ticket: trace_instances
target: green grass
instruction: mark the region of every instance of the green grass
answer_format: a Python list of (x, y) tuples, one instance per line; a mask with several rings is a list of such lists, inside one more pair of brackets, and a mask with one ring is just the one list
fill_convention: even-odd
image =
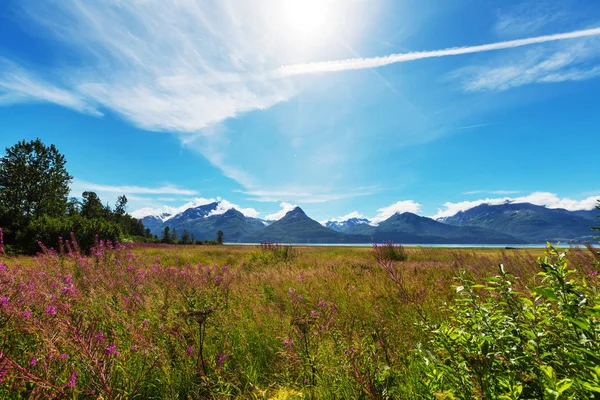
[[(52, 396), (70, 398), (213, 398), (266, 399), (415, 398), (423, 392), (424, 369), (416, 360), (415, 348), (431, 340), (431, 327), (448, 321), (448, 309), (442, 306), (456, 299), (455, 278), (463, 270), (475, 280), (497, 274), (497, 264), (503, 263), (506, 270), (520, 277), (514, 290), (524, 291), (527, 284), (533, 282), (539, 270), (536, 259), (544, 250), (406, 248), (408, 259), (391, 265), (400, 282), (379, 264), (371, 249), (358, 247), (294, 247), (293, 256), (282, 257), (258, 246), (162, 246), (100, 251), (101, 255), (92, 257), (44, 255), (36, 259), (25, 257), (0, 259), (7, 269), (0, 272), (1, 295), (10, 299), (0, 307), (0, 368), (3, 381), (0, 385), (0, 399)], [(572, 250), (567, 257), (581, 278), (594, 268), (592, 254), (586, 250)], [(74, 373), (78, 373), (75, 387), (66, 387)]]

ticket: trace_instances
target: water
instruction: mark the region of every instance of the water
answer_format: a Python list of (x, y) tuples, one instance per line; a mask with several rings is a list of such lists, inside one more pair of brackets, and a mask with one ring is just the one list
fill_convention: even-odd
[[(468, 244), (403, 244), (404, 247), (418, 247), (441, 248), (504, 248), (533, 249), (539, 249), (546, 248), (546, 244)], [(372, 247), (373, 243), (355, 244), (328, 244), (306, 243), (278, 243), (281, 245), (289, 245), (299, 247)], [(258, 246), (261, 244), (253, 243), (224, 243), (227, 245), (254, 246)], [(562, 245), (558, 247), (571, 247), (568, 245)]]

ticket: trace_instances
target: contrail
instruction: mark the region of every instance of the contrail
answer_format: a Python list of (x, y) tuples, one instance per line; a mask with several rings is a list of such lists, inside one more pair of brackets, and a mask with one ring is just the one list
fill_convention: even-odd
[(600, 28), (595, 28), (565, 33), (541, 36), (474, 46), (458, 47), (439, 50), (392, 54), (387, 56), (367, 58), (353, 58), (341, 60), (318, 62), (299, 64), (283, 65), (272, 72), (275, 77), (283, 77), (308, 74), (375, 68), (392, 64), (428, 58), (451, 56), (491, 51), (519, 47), (548, 42), (600, 35)]

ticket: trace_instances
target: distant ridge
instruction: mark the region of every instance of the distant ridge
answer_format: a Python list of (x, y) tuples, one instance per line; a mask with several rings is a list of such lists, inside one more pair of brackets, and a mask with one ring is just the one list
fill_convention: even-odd
[(453, 216), (442, 219), (444, 223), (457, 226), (471, 226), (497, 230), (533, 243), (558, 242), (581, 242), (593, 240), (594, 232), (590, 229), (596, 222), (597, 210), (583, 211), (570, 211), (563, 209), (553, 209), (528, 203), (506, 203), (498, 205), (483, 204), (468, 210), (457, 213)]
[(279, 220), (243, 238), (241, 242), (256, 243), (266, 241), (282, 243), (320, 243), (329, 244), (352, 243), (370, 243), (370, 237), (362, 235), (347, 235), (333, 230), (323, 226), (316, 221), (308, 217), (300, 207), (296, 207)]
[(562, 209), (552, 209), (527, 203), (509, 203), (497, 205), (483, 204), (450, 217), (436, 220), (411, 213), (395, 214), (377, 225), (365, 218), (350, 218), (344, 221), (327, 221), (322, 224), (308, 217), (300, 207), (296, 207), (277, 221), (266, 221), (246, 216), (234, 208), (226, 209), (227, 203), (214, 202), (209, 204), (189, 208), (175, 215), (164, 213), (145, 216), (142, 220), (145, 226), (159, 237), (166, 226), (176, 230), (180, 236), (184, 229), (198, 240), (213, 240), (218, 230), (224, 231), (225, 242), (239, 242), (258, 243), (262, 241), (285, 243), (311, 243), (318, 244), (367, 243), (391, 241), (408, 244), (525, 244), (530, 243), (539, 244), (547, 242), (580, 243), (593, 240), (594, 232), (589, 228), (598, 224), (597, 210), (583, 211), (569, 211)]

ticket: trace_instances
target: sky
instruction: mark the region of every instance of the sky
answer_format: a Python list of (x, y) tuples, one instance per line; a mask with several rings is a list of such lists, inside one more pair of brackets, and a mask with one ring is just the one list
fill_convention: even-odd
[(511, 200), (573, 210), (593, 208), (600, 193), (598, 174), (600, 139), (600, 5), (597, 0), (526, 1), (436, 0), (102, 0), (3, 0), (0, 5), (0, 150), (36, 137), (53, 144), (66, 156), (68, 171), (73, 175), (72, 196), (91, 189), (112, 204), (121, 193), (129, 198), (129, 211), (140, 216), (153, 210), (172, 212), (218, 199), (252, 217), (277, 219), (298, 204), (310, 216), (321, 221), (363, 216), (380, 221), (400, 211), (441, 218), (485, 202), (496, 203)]

